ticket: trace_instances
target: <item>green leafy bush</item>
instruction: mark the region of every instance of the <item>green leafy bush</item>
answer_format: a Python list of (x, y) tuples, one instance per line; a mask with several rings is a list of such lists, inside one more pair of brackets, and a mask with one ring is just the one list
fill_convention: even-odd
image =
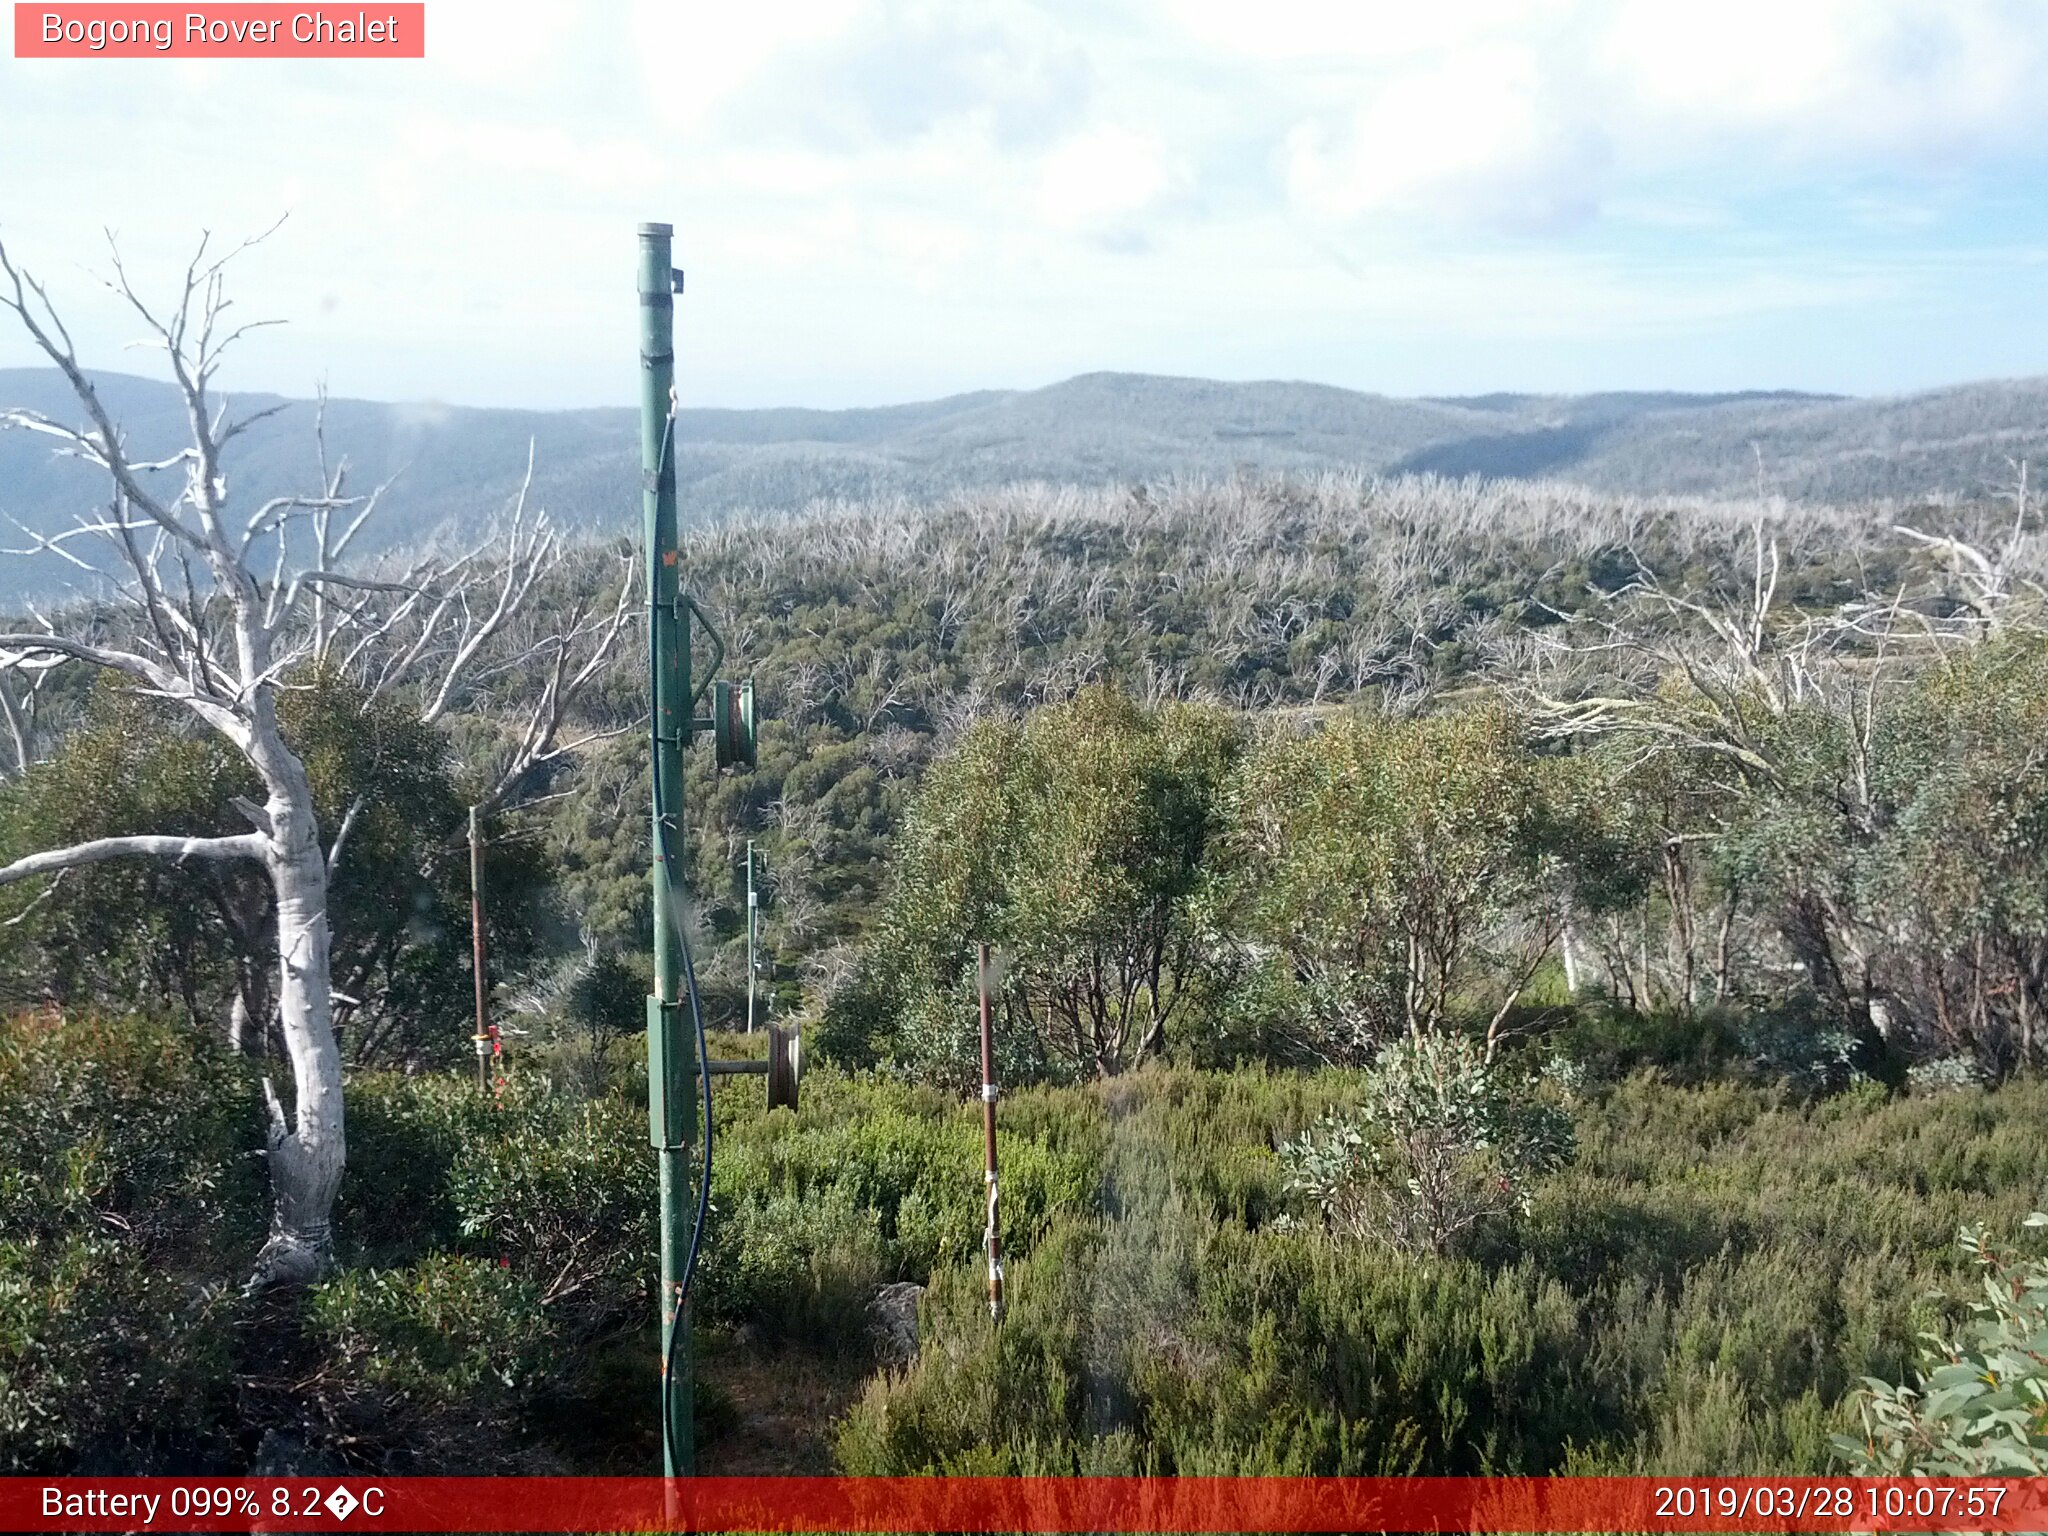
[(827, 1045), (851, 1063), (892, 1055), (930, 1082), (960, 1088), (978, 1082), (975, 943), (987, 939), (1001, 954), (993, 986), (1004, 1081), (1108, 1077), (1161, 1053), (1211, 996), (1211, 952), (1197, 926), (1195, 901), (1222, 782), (1239, 748), (1237, 724), (1223, 711), (1189, 705), (1144, 709), (1120, 692), (1097, 685), (1035, 712), (1022, 724), (982, 720), (929, 773), (900, 840), (892, 890), (867, 945), (861, 978), (828, 1011)]
[(148, 1018), (22, 1014), (0, 1019), (0, 1276), (0, 1471), (60, 1471), (82, 1462), (129, 1468), (204, 1457), (218, 1449), (220, 1409), (231, 1383), (234, 1295), (227, 1281), (261, 1227), (261, 1194), (251, 1140), (250, 1086), (233, 1064), (202, 1048), (182, 1029)]
[[(867, 1297), (881, 1280), (922, 1280), (979, 1252), (985, 1214), (979, 1106), (874, 1075), (848, 1077), (821, 1072), (807, 1079), (802, 1115), (766, 1113), (751, 1095), (723, 1094), (714, 1175), (714, 1236), (703, 1261), (701, 1295), (711, 1321), (748, 1325), (779, 1338), (825, 1337), (840, 1343), (863, 1336)], [(1006, 1102), (998, 1152), (1003, 1170), (1002, 1234), (1011, 1252), (1033, 1245), (1058, 1214), (1092, 1203), (1099, 1175), (1100, 1133), (1081, 1096), (1070, 1090), (1029, 1090)]]
[(478, 1472), (509, 1465), (518, 1446), (512, 1432), (540, 1395), (555, 1388), (565, 1360), (564, 1340), (542, 1299), (539, 1281), (505, 1263), (440, 1253), (404, 1269), (348, 1271), (318, 1286), (310, 1301), (308, 1326), (327, 1349), (327, 1363), (313, 1389), (337, 1430), (383, 1454), (386, 1466), (436, 1468), (454, 1465)]
[[(720, 1088), (714, 1220), (698, 1281), (704, 1374), (755, 1417), (759, 1343), (829, 1362), (834, 1382), (862, 1367), (868, 1295), (882, 1280), (927, 1280), (919, 1358), (866, 1384), (835, 1435), (847, 1471), (1822, 1472), (1856, 1421), (1859, 1383), (1909, 1379), (1916, 1336), (1934, 1320), (1916, 1296), (1956, 1284), (1954, 1234), (1962, 1222), (2019, 1222), (2048, 1183), (2048, 1084), (1894, 1096), (1871, 1083), (1818, 1099), (1740, 1072), (1733, 1078), (1682, 1084), (1646, 1069), (1567, 1099), (1575, 1157), (1520, 1181), (1516, 1220), (1476, 1220), (1439, 1255), (1289, 1231), (1286, 1145), (1373, 1097), (1370, 1071), (1201, 1071), (1155, 1063), (1098, 1083), (1019, 1090), (1000, 1105), (1009, 1316), (990, 1327), (981, 1264), (980, 1106), (880, 1074), (810, 1073), (801, 1115), (767, 1111), (745, 1083)], [(650, 1458), (653, 1168), (641, 1105), (515, 1075), (501, 1103), (458, 1078), (360, 1073), (351, 1078), (350, 1267), (315, 1294), (254, 1309), (208, 1285), (236, 1274), (264, 1214), (240, 1070), (176, 1030), (42, 1019), (12, 1028), (0, 1088), (32, 1112), (0, 1118), (0, 1387), (11, 1466), (152, 1466), (195, 1457), (163, 1424), (204, 1426), (210, 1466), (228, 1464), (286, 1411), (340, 1461), (406, 1470), (628, 1470)], [(1523, 1103), (1523, 1064), (1507, 1056), (1495, 1070), (1510, 1100), (1477, 1158), (1492, 1158)], [(273, 1392), (279, 1357), (302, 1392)]]
[[(1985, 1300), (1970, 1303), (1968, 1319), (1949, 1331), (1927, 1333), (1919, 1389), (1868, 1378), (1859, 1400), (1862, 1437), (1836, 1436), (1836, 1451), (1863, 1476), (2041, 1476), (2048, 1473), (2048, 1260), (2018, 1256), (1988, 1244), (1981, 1228), (1964, 1228), (1959, 1245), (1981, 1268)], [(2026, 1219), (2027, 1228), (2048, 1228), (2048, 1214), (2035, 1212)]]
[(645, 1112), (615, 1099), (584, 1101), (523, 1084), (494, 1109), (488, 1133), (466, 1148), (448, 1172), (448, 1195), (458, 1217), (461, 1250), (506, 1262), (539, 1285), (542, 1304), (576, 1320), (578, 1329), (601, 1330), (638, 1315), (656, 1259), (652, 1155), (647, 1145)]
[(1462, 1036), (1432, 1032), (1388, 1044), (1364, 1082), (1362, 1099), (1354, 1109), (1334, 1110), (1281, 1149), (1290, 1191), (1310, 1199), (1333, 1231), (1347, 1237), (1375, 1239), (1405, 1251), (1441, 1254), (1478, 1223), (1528, 1208), (1532, 1181), (1568, 1161), (1572, 1150), (1570, 1119), (1556, 1106), (1536, 1096), (1534, 1085), (1499, 1063), (1488, 1063), (1479, 1045)]
[(1362, 1095), (1364, 1074), (1148, 1071), (1035, 1100), (1039, 1114), (1100, 1117), (1100, 1185), (1092, 1212), (1059, 1216), (1009, 1263), (1009, 1315), (992, 1328), (974, 1255), (935, 1271), (923, 1305), (921, 1355), (905, 1370), (871, 1381), (839, 1429), (840, 1465), (852, 1472), (1824, 1473), (1833, 1462), (1830, 1437), (1851, 1427), (1858, 1382), (1905, 1371), (1926, 1318), (1915, 1296), (1950, 1280), (1955, 1221), (1981, 1213), (2017, 1221), (2048, 1176), (2047, 1086), (2012, 1082), (1996, 1092), (1893, 1098), (1871, 1085), (1813, 1101), (1761, 1080), (1678, 1087), (1647, 1073), (1595, 1088), (1572, 1106), (1575, 1159), (1528, 1181), (1528, 1214), (1478, 1226), (1445, 1257), (1321, 1239), (1277, 1222), (1286, 1168), (1273, 1149)]
[(1365, 1061), (1393, 1035), (1439, 1028), (1485, 999), (1482, 1017), (1518, 996), (1548, 954), (1558, 930), (1552, 848), (1567, 817), (1548, 770), (1527, 751), (1522, 723), (1496, 704), (1406, 720), (1342, 714), (1311, 733), (1274, 726), (1231, 781), (1213, 863), (1212, 920), (1219, 931), (1278, 976), (1293, 1028), (1325, 1059)]

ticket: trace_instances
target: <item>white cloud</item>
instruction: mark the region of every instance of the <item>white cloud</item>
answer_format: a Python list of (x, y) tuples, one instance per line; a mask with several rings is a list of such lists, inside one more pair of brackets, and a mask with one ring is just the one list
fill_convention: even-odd
[(1345, 220), (1376, 213), (1444, 214), (1527, 230), (1566, 228), (1592, 215), (1609, 158), (1604, 130), (1581, 111), (1545, 62), (1527, 48), (1482, 47), (1450, 56), (1369, 87), (1361, 104), (1334, 126), (1325, 118), (1311, 118), (1296, 126), (1287, 139), (1287, 184), (1299, 206), (1325, 219)]
[(1116, 125), (1105, 125), (1074, 136), (1057, 145), (1039, 161), (1038, 210), (1049, 223), (1062, 228), (1098, 228), (1146, 211), (1173, 189), (1186, 183), (1185, 168), (1173, 165), (1158, 137)]
[[(250, 348), (262, 384), (299, 390), (326, 372), (342, 392), (541, 402), (616, 398), (618, 299), (637, 221), (670, 218), (691, 277), (691, 345), (704, 386), (723, 399), (884, 398), (927, 386), (1026, 381), (1046, 368), (1147, 365), (1267, 372), (1290, 335), (1324, 346), (1338, 377), (1365, 333), (1602, 338), (1897, 302), (2000, 260), (1967, 225), (2037, 201), (2048, 166), (2048, 7), (2035, 0), (1462, 0), (1442, 5), (1375, 6), (1307, 0), (791, 0), (742, 6), (435, 0), (423, 62), (0, 62), (0, 214), (6, 234), (89, 315), (101, 223), (121, 226), (140, 267), (168, 275), (201, 225), (239, 234), (294, 209), (276, 243), (246, 266), (245, 310), (295, 319)], [(85, 322), (98, 353), (129, 338), (116, 319)], [(1888, 243), (1918, 254), (1871, 268), (1860, 253)], [(0, 366), (27, 360), (0, 327)]]
[[(1390, 37), (1369, 37), (1356, 17), (1331, 29), (1345, 67), (1291, 58), (1303, 111), (1287, 138), (1283, 164), (1296, 207), (1325, 222), (1395, 215), (1551, 233), (1590, 219), (1628, 182), (1704, 174), (1724, 197), (1771, 193), (1819, 176), (1902, 172), (1938, 176), (1993, 156), (2031, 151), (2048, 119), (2048, 96), (2038, 84), (2048, 66), (2048, 8), (2000, 0), (1955, 0), (1938, 8), (1905, 0), (1737, 0), (1709, 7), (1643, 0), (1604, 4), (1453, 8), (1449, 19), (1404, 22)], [(1259, 12), (1200, 13), (1195, 36), (1250, 45), (1248, 17)]]
[(2048, 11), (1994, 0), (1954, 0), (1936, 7), (1903, 0), (1730, 0), (1709, 10), (1635, 3), (1622, 8), (1598, 44), (1598, 63), (1619, 111), (1639, 120), (1672, 149), (1687, 139), (1713, 147), (1739, 135), (1795, 163), (1857, 155), (1876, 156), (1930, 150), (1964, 154), (2009, 147), (2045, 118), (2039, 80), (2048, 56)]

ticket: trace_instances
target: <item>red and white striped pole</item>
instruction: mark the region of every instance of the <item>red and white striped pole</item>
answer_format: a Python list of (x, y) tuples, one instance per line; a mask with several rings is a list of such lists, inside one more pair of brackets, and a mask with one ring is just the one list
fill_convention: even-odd
[(1003, 1312), (1003, 1276), (1000, 1258), (998, 1217), (999, 1199), (997, 1165), (996, 1114), (997, 1087), (995, 1077), (990, 993), (991, 979), (990, 944), (983, 942), (979, 946), (980, 1042), (987, 1206), (985, 1244), (988, 1267), (988, 1293), (991, 1318), (1000, 1322)]

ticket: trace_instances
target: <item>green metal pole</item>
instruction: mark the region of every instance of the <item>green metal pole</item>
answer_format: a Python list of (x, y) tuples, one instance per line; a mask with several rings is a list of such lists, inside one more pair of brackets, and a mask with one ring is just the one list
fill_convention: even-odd
[(751, 1036), (755, 1027), (756, 972), (756, 928), (758, 904), (754, 880), (754, 843), (750, 838), (746, 845), (747, 960), (748, 986), (747, 1001), (746, 1032)]
[(655, 994), (648, 1001), (650, 1138), (659, 1162), (661, 1347), (664, 1372), (673, 1359), (674, 1381), (664, 1383), (664, 1475), (685, 1475), (694, 1470), (692, 1353), (687, 1309), (678, 1305), (691, 1201), (689, 1160), (698, 1085), (682, 995), (682, 963), (670, 909), (681, 897), (688, 870), (665, 867), (664, 846), (679, 865), (687, 858), (684, 826), (682, 756), (690, 728), (691, 688), (688, 620), (679, 603), (679, 557), (674, 447), (670, 439), (674, 366), (671, 225), (648, 223), (639, 228), (639, 307), (644, 543), (648, 579), (656, 817), (652, 832), (652, 883)]

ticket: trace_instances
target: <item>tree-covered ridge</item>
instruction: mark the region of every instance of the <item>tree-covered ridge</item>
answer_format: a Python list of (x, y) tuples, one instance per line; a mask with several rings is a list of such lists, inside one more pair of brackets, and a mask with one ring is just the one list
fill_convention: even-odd
[[(1553, 765), (1548, 810), (1552, 862), (1515, 876), (1556, 896), (1567, 874), (1584, 912), (1549, 906), (1557, 954), (1645, 1007), (1731, 995), (1736, 983), (1720, 953), (1749, 951), (1753, 932), (1722, 921), (1732, 859), (1802, 863), (1731, 809), (1751, 787), (1728, 739), (1662, 742), (1620, 780), (1605, 780), (1652, 741), (1647, 706), (1668, 703), (1664, 727), (1765, 732), (1813, 806), (1832, 791), (1809, 735), (1850, 730), (1853, 710), (1903, 721), (1913, 687), (1971, 687), (1904, 630), (1969, 618), (1975, 589), (1950, 550), (1898, 532), (1883, 515), (1852, 510), (1611, 500), (1557, 490), (1331, 478), (1173, 485), (1134, 493), (1023, 493), (923, 507), (853, 507), (788, 524), (719, 527), (692, 539), (688, 569), (714, 611), (727, 614), (764, 699), (761, 766), (749, 777), (695, 784), (718, 832), (700, 843), (698, 892), (711, 939), (737, 933), (739, 845), (757, 838), (768, 864), (770, 952), (818, 996), (849, 973), (848, 943), (880, 915), (887, 881), (881, 861), (929, 764), (987, 717), (1015, 717), (1101, 682), (1145, 705), (1203, 701), (1257, 730), (1299, 731), (1333, 719), (1456, 713), (1492, 698), (1520, 717), (1521, 751), (1582, 759), (1570, 788)], [(1772, 560), (1762, 644), (1808, 668), (1760, 689), (1797, 707), (1722, 716), (1684, 676), (1687, 654), (1739, 672), (1757, 660), (1726, 656), (1725, 617), (1755, 606), (1760, 555)], [(591, 919), (623, 936), (635, 921), (637, 834), (628, 823), (572, 804), (556, 828), (566, 882), (620, 900)], [(1997, 549), (2012, 527), (2003, 508), (1922, 518), (1921, 526)], [(605, 760), (606, 804), (632, 804), (633, 747), (622, 740)], [(1586, 709), (1617, 690), (1637, 715), (1625, 740)], [(1615, 866), (1617, 838), (1657, 851), (1645, 864)], [(1872, 634), (1871, 593), (1883, 595), (1893, 639)], [(2001, 706), (1998, 667), (1980, 674), (1990, 719)], [(2005, 580), (2024, 592), (2024, 548)], [(1952, 740), (1949, 760), (1989, 762)], [(1743, 878), (1762, 900), (1763, 864)], [(1772, 796), (1797, 787), (1773, 769)]]
[[(1746, 996), (1731, 959), (1755, 955), (1759, 903), (1784, 902), (1822, 916), (1826, 943), (1896, 953), (1874, 940), (1873, 891), (1984, 905), (1956, 882), (2005, 878), (1980, 857), (1938, 878), (1872, 874), (1868, 858), (1940, 857), (1988, 793), (1964, 772), (1998, 762), (2006, 708), (2028, 709), (2024, 637), (1942, 667), (1903, 630), (1970, 617), (1982, 583), (1953, 556), (1858, 510), (1603, 498), (1559, 488), (1333, 477), (1177, 483), (1129, 492), (1019, 491), (934, 505), (849, 506), (800, 519), (697, 529), (684, 555), (693, 586), (762, 690), (761, 762), (752, 774), (716, 778), (693, 756), (698, 913), (709, 978), (730, 1008), (743, 920), (741, 849), (752, 838), (764, 857), (766, 946), (781, 1007), (817, 1006), (855, 971), (859, 938), (881, 918), (910, 804), (933, 762), (970, 736), (1101, 683), (1147, 712), (1174, 700), (1219, 711), (1248, 766), (1228, 795), (1277, 794), (1265, 840), (1233, 830), (1216, 850), (1258, 869), (1266, 924), (1289, 890), (1286, 859), (1344, 860), (1354, 890), (1392, 846), (1340, 851), (1345, 828), (1391, 829), (1366, 811), (1424, 807), (1398, 776), (1437, 771), (1372, 746), (1384, 790), (1364, 787), (1370, 721), (1420, 716), (1418, 743), (1476, 709), (1508, 710), (1515, 782), (1543, 780), (1542, 821), (1502, 832), (1521, 852), (1489, 847), (1460, 878), (1542, 898), (1488, 945), (1490, 975), (1518, 975), (1535, 940), (1566, 968), (1643, 1008)], [(521, 792), (537, 803), (493, 828), (492, 879), (518, 880), (536, 857), (552, 893), (537, 908), (495, 903), (501, 922), (537, 924), (557, 952), (578, 933), (601, 950), (637, 951), (645, 924), (643, 660), (627, 645), (591, 680), (558, 734), (581, 745), (530, 771)], [(483, 655), (485, 716), (459, 707), (411, 751), (450, 805), (472, 799), (516, 743), (522, 700), (547, 683), (527, 638), (592, 608), (588, 587), (617, 569), (596, 547), (542, 576), (523, 624)], [(1727, 649), (1711, 613), (1747, 611), (1765, 549), (1774, 559), (1763, 644), (1818, 671), (1754, 687), (1761, 706), (1729, 715), (1684, 678), (1684, 658)], [(464, 954), (443, 906), (406, 930), (442, 936), (440, 1003), (405, 1009), (406, 1025), (346, 1036), (372, 1055), (461, 1048)], [(81, 694), (46, 688), (31, 755), (84, 750)], [(1923, 518), (1919, 526), (1996, 550), (2012, 525), (1998, 506)], [(1251, 741), (1307, 732), (1355, 758), (1344, 782), (1315, 790), (1313, 748)], [(462, 874), (437, 836), (402, 854), (429, 884)], [(98, 883), (137, 877), (79, 870), (43, 912), (92, 907)], [(1343, 952), (1304, 931), (1290, 944), (1302, 986)], [(203, 773), (178, 814), (212, 828), (230, 814)], [(387, 826), (424, 827), (434, 814), (400, 814), (398, 780), (369, 797)], [(34, 797), (24, 781), (0, 791), (25, 848)], [(1954, 1019), (1954, 967), (1913, 984)], [(1931, 827), (1943, 815), (1943, 837), (1910, 854), (1885, 827)], [(1876, 774), (1859, 767), (1875, 721), (1893, 758)], [(1867, 595), (1887, 594), (1892, 641), (1873, 639)], [(1643, 754), (1652, 723), (1693, 733)], [(1830, 989), (1835, 1002), (1878, 995), (1853, 976)], [(1367, 986), (1356, 951), (1331, 974)], [(1586, 708), (1612, 693), (1629, 706), (1595, 720)], [(2024, 593), (2028, 540), (2004, 581)], [(1483, 789), (1496, 819), (1522, 797)], [(1471, 995), (1438, 966), (1436, 995)], [(1966, 1012), (2010, 995), (2008, 974)], [(292, 706), (313, 730), (319, 692)], [(1868, 802), (1845, 808), (1837, 791), (1846, 778)], [(378, 877), (387, 930), (397, 887)], [(511, 963), (526, 942), (507, 930), (500, 953)], [(413, 772), (382, 747), (379, 772)], [(34, 915), (3, 936), (32, 943)], [(1782, 763), (1760, 774), (1736, 750)], [(1477, 761), (1446, 747), (1438, 767)], [(1804, 807), (1767, 823), (1763, 805)]]
[[(2010, 461), (2044, 456), (2043, 380), (1988, 381), (1893, 398), (1845, 399), (1762, 389), (1714, 396), (1629, 391), (1578, 396), (1494, 395), (1455, 399), (1401, 399), (1305, 382), (1212, 380), (1096, 372), (1032, 390), (992, 389), (925, 402), (845, 410), (707, 408), (686, 397), (677, 418), (678, 472), (685, 505), (704, 517), (799, 513), (818, 504), (979, 494), (1022, 483), (1115, 487), (1186, 475), (1357, 473), (1568, 481), (1615, 494), (1770, 494), (1823, 502), (1983, 495), (2006, 483)], [(515, 491), (529, 442), (539, 450), (535, 491), (560, 519), (594, 536), (630, 530), (635, 516), (637, 423), (629, 408), (539, 411), (335, 399), (325, 406), (331, 442), (374, 484), (397, 475), (386, 525), (370, 535), (380, 549), (474, 537), (486, 512)], [(0, 434), (0, 482), (10, 486), (10, 513), (41, 534), (63, 530), (91, 478), (32, 444)], [(237, 404), (277, 412), (241, 442), (237, 469), (258, 499), (298, 489), (315, 403), (251, 394)], [(94, 373), (145, 460), (181, 445), (186, 423), (175, 391), (150, 379)], [(21, 406), (71, 419), (68, 390), (49, 370), (0, 370), (0, 409)], [(70, 565), (32, 562), (0, 570), (0, 604), (90, 587)]]

